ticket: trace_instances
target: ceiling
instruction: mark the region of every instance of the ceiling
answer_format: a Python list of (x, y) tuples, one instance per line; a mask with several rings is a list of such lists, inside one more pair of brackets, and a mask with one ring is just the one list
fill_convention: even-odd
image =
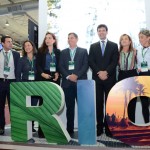
[[(32, 20), (32, 21), (38, 25), (38, 0), (0, 0), (0, 35), (10, 35), (16, 42), (20, 44), (27, 39), (28, 39), (28, 19)], [(6, 20), (9, 24), (9, 26), (5, 26)]]

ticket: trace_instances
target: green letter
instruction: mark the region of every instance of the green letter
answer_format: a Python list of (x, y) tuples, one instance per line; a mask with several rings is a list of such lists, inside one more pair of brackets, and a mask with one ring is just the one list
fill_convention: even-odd
[[(70, 137), (58, 116), (55, 114), (61, 111), (64, 105), (64, 95), (63, 91), (60, 86), (54, 83), (48, 82), (15, 82), (17, 83), (12, 83), (10, 87), (10, 101), (11, 127), (11, 136), (14, 141), (20, 141), (25, 142), (31, 138), (32, 137), (31, 122), (32, 121), (38, 121), (46, 138), (49, 143), (66, 144), (69, 140), (70, 142)], [(42, 97), (43, 101), (42, 105), (37, 107), (33, 106), (31, 108), (31, 96), (38, 96)]]

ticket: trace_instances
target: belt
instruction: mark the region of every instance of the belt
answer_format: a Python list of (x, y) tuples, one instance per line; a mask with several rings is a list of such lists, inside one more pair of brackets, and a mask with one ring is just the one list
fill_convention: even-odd
[(15, 79), (10, 79), (4, 78), (0, 78), (0, 81), (7, 82), (12, 82), (17, 80)]

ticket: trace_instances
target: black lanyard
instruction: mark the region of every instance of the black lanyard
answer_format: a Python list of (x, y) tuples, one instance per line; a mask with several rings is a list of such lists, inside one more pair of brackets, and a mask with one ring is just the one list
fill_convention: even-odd
[(128, 70), (128, 60), (130, 53), (130, 51), (127, 56), (127, 58), (124, 52), (124, 66), (125, 70)]

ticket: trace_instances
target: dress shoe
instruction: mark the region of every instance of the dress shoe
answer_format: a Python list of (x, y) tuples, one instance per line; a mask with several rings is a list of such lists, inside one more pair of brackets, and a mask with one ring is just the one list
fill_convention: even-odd
[(109, 132), (105, 132), (106, 136), (112, 138), (113, 138), (113, 135)]
[(38, 134), (39, 138), (45, 138), (44, 134), (39, 134), (39, 136)]
[(4, 135), (4, 129), (0, 128), (0, 135)]
[(99, 136), (103, 134), (103, 131), (101, 130), (97, 130), (97, 136)]
[(71, 136), (75, 133), (74, 132), (73, 130), (67, 130), (70, 136)]
[(37, 131), (33, 128), (32, 127), (32, 132), (36, 132)]

